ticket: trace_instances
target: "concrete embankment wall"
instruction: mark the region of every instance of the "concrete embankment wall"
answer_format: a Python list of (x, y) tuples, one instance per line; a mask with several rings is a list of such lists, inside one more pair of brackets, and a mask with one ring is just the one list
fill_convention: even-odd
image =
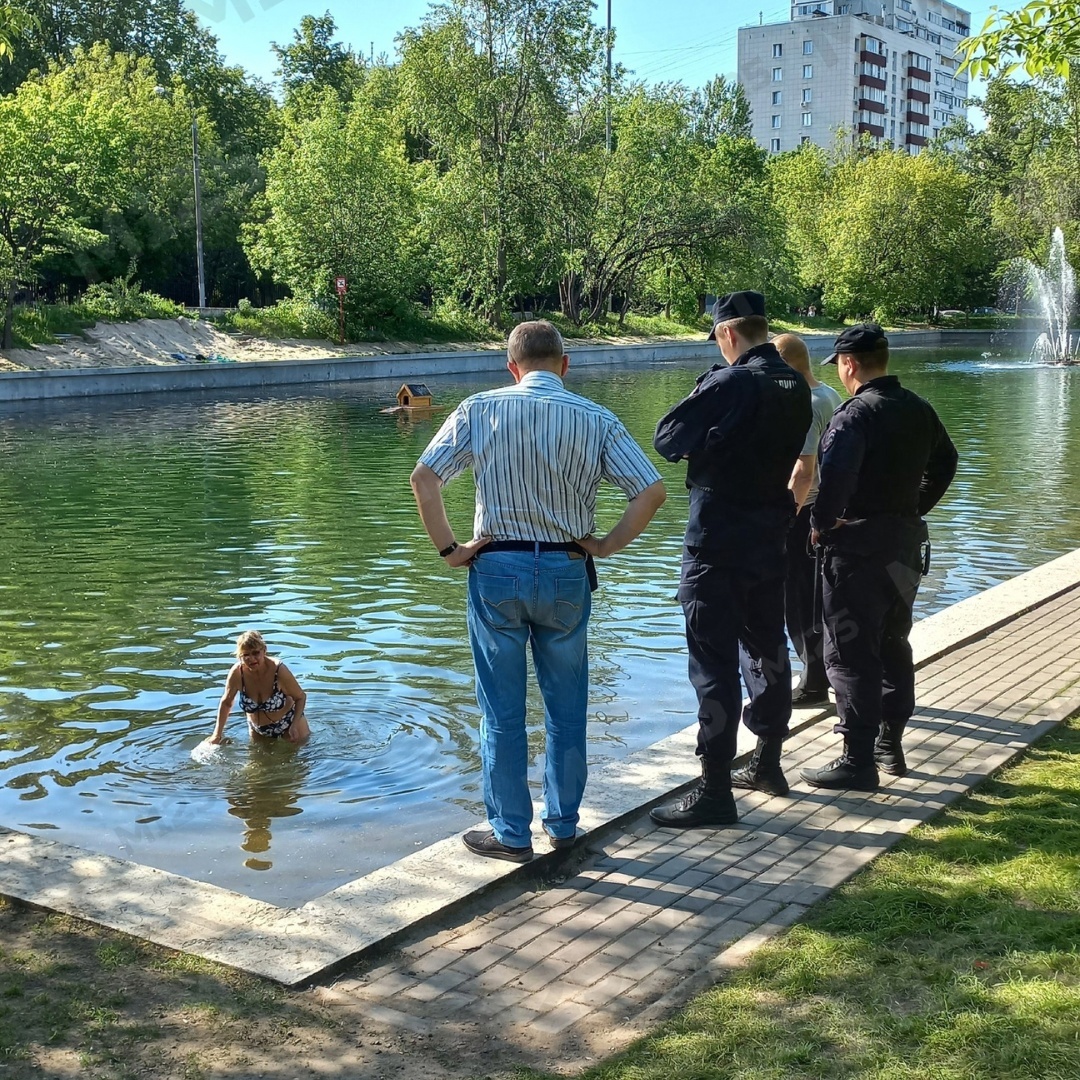
[[(0, 372), (0, 403), (154, 392), (251, 388), (375, 379), (419, 380), (433, 376), (503, 371), (506, 354), (500, 350), (482, 350), (294, 360), (109, 368)], [(624, 345), (568, 345), (574, 367), (639, 364), (696, 360), (704, 366), (716, 360), (715, 346), (701, 338), (675, 341)], [(966, 331), (908, 331), (890, 336), (896, 347), (989, 346), (993, 342), (1019, 342), (1021, 336), (1012, 332)], [(831, 349), (833, 334), (806, 335), (812, 357), (824, 357)]]

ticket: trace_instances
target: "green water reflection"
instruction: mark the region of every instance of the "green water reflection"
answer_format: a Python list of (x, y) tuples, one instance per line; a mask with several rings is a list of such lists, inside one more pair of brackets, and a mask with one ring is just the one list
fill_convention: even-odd
[[(398, 386), (384, 382), (250, 396), (180, 396), (0, 409), (0, 494), (4, 505), (0, 583), (0, 818), (5, 824), (173, 870), (280, 903), (296, 903), (482, 818), (476, 745), (477, 716), (464, 625), (464, 579), (435, 558), (417, 520), (407, 482), (412, 466), (443, 415), (414, 419), (379, 414)], [(923, 615), (1074, 548), (1080, 536), (1080, 461), (1074, 369), (1037, 368), (1015, 359), (941, 351), (897, 353), (895, 367), (907, 384), (933, 400), (961, 450), (961, 471), (954, 489), (934, 516), (935, 564), (918, 601)], [(591, 750), (594, 762), (643, 746), (691, 722), (695, 707), (685, 676), (681, 618), (674, 597), (686, 504), (681, 467), (658, 462), (673, 494), (642, 541), (603, 566), (593, 625)], [(210, 728), (236, 632), (258, 626), (306, 686), (314, 738), (300, 751), (277, 745), (252, 752), (238, 717), (230, 723), (236, 743), (200, 764), (189, 753)], [(613, 408), (647, 447), (657, 418), (692, 386), (698, 365), (572, 372), (569, 385)], [(472, 486), (464, 479), (447, 488), (448, 509), (460, 536), (472, 525)], [(428, 380), (444, 407), (499, 378)], [(620, 495), (606, 491), (600, 513), (609, 524), (620, 511)]]

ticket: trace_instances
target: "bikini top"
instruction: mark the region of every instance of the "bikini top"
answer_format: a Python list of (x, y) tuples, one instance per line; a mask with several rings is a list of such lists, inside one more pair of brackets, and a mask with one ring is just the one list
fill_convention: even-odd
[(242, 711), (246, 713), (267, 713), (282, 710), (285, 706), (288, 696), (278, 687), (278, 672), (279, 664), (275, 664), (273, 688), (265, 702), (258, 702), (248, 696), (244, 687), (243, 671), (241, 667), (241, 687), (239, 697), (239, 704)]

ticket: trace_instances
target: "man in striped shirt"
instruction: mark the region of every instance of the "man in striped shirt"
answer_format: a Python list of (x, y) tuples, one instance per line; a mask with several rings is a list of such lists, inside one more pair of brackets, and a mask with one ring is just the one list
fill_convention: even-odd
[[(591, 559), (617, 553), (640, 534), (667, 497), (659, 473), (612, 412), (565, 389), (562, 381), (569, 364), (559, 331), (548, 321), (520, 323), (509, 336), (507, 365), (515, 385), (475, 394), (456, 407), (424, 452), (410, 479), (423, 525), (442, 558), (452, 567), (469, 567), (467, 618), (481, 713), (480, 747), (489, 830), (467, 831), (463, 843), (474, 854), (520, 862), (532, 859), (532, 803), (527, 780), (526, 649), (530, 645), (545, 709), (546, 757), (543, 784), (543, 828), (555, 849), (573, 845), (586, 778), (586, 718), (588, 694), (587, 625), (591, 607)], [(477, 488), (473, 538), (459, 544), (448, 521), (441, 487), (471, 466)], [(594, 538), (596, 493), (602, 479), (617, 485), (628, 496), (628, 506), (613, 530)]]

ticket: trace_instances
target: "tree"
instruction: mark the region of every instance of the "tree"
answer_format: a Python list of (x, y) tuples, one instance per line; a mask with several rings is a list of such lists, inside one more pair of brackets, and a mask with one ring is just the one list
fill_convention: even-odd
[(914, 157), (902, 151), (882, 150), (861, 154), (855, 150), (832, 167), (828, 185), (828, 198), (822, 212), (821, 231), (827, 242), (823, 260), (824, 302), (828, 311), (840, 315), (872, 313), (878, 321), (887, 323), (903, 312), (927, 311), (935, 306), (951, 306), (965, 292), (967, 276), (985, 264), (987, 227), (975, 212), (974, 183), (947, 155), (926, 152)]
[(788, 275), (799, 291), (793, 298), (800, 307), (819, 302), (825, 279), (825, 258), (828, 247), (828, 238), (822, 228), (823, 212), (830, 197), (830, 181), (831, 167), (827, 151), (811, 143), (806, 143), (794, 151), (771, 157), (766, 167), (775, 208), (780, 218), (783, 240), (776, 250), (788, 266)]
[(32, 278), (42, 256), (50, 249), (72, 251), (84, 249), (101, 240), (101, 235), (86, 225), (95, 208), (118, 204), (124, 198), (134, 137), (122, 103), (98, 97), (85, 99), (68, 95), (56, 77), (26, 81), (15, 94), (0, 99), (0, 209), (0, 276), (6, 295), (2, 348), (11, 348), (13, 307), (18, 283)]
[[(744, 275), (761, 252), (757, 241), (768, 234), (762, 222), (767, 213), (763, 179), (763, 153), (749, 140), (720, 135), (712, 146), (695, 137), (693, 101), (681, 86), (650, 88), (635, 86), (617, 99), (614, 111), (614, 151), (608, 156), (600, 147), (591, 154), (592, 169), (577, 172), (586, 187), (573, 203), (553, 196), (551, 220), (562, 233), (552, 245), (559, 256), (559, 287), (562, 312), (577, 324), (601, 318), (612, 296), (620, 296), (624, 314), (635, 297), (645, 295), (686, 312), (708, 288)], [(739, 282), (761, 284), (763, 268), (757, 263), (754, 275)], [(570, 170), (560, 160), (551, 171), (558, 178)]]
[(752, 138), (752, 114), (749, 102), (741, 84), (737, 82), (728, 82), (724, 75), (719, 75), (707, 83), (702, 91), (695, 93), (692, 98), (693, 128), (696, 137), (709, 145), (715, 145), (719, 137)]
[(271, 49), (278, 59), (279, 67), (275, 73), (281, 77), (287, 100), (292, 101), (300, 94), (307, 94), (317, 100), (325, 90), (332, 90), (341, 101), (348, 101), (363, 83), (365, 74), (365, 65), (362, 59), (344, 45), (334, 40), (337, 30), (335, 20), (328, 10), (322, 17), (304, 16), (298, 29), (294, 30), (292, 42), (284, 47), (271, 42)]
[(314, 115), (286, 110), (283, 142), (267, 157), (266, 220), (247, 229), (247, 249), (253, 265), (271, 273), (300, 296), (331, 301), (335, 275), (345, 275), (350, 283), (347, 301), (350, 323), (355, 330), (393, 315), (417, 288), (417, 263), (413, 252), (418, 173), (427, 171), (406, 162), (403, 133), (390, 114), (374, 110), (363, 94), (343, 109), (333, 90), (326, 89)]
[(995, 73), (1006, 75), (1021, 67), (1032, 77), (1055, 75), (1065, 77), (1069, 75), (1071, 62), (1080, 56), (1080, 4), (1074, 0), (1034, 0), (1015, 12), (1003, 12), (993, 9), (980, 34), (961, 42), (959, 48), (965, 59), (961, 68), (983, 78)]
[(22, 36), (15, 62), (0, 71), (0, 93), (12, 92), (33, 70), (45, 71), (49, 65), (70, 63), (78, 47), (86, 49), (98, 43), (108, 44), (111, 51), (151, 57), (160, 81), (166, 82), (179, 73), (185, 59), (198, 49), (216, 49), (216, 40), (184, 6), (181, 0), (97, 0), (94, 4), (79, 0), (20, 0), (19, 6), (29, 18), (29, 24)]
[(18, 38), (30, 28), (32, 20), (27, 12), (23, 9), (10, 4), (0, 4), (0, 61), (11, 61), (15, 55), (15, 44)]
[(433, 8), (421, 28), (406, 31), (401, 38), (400, 84), (419, 154), (436, 164), (439, 179), (431, 186), (425, 216), (441, 278), (439, 284), (497, 324), (514, 294), (533, 293), (545, 253), (538, 245), (537, 221), (544, 210), (537, 191), (553, 160), (566, 161), (566, 147), (593, 127), (587, 122), (603, 92), (605, 39), (592, 20), (592, 0), (450, 0)]

